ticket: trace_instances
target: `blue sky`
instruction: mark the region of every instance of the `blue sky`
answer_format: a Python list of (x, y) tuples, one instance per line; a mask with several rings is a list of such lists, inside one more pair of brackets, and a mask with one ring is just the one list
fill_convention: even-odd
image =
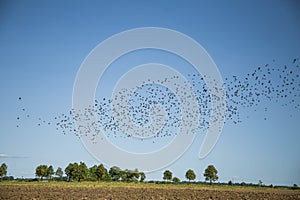
[[(72, 105), (72, 92), (76, 74), (81, 64), (90, 51), (102, 41), (115, 34), (129, 29), (149, 26), (168, 28), (181, 32), (193, 38), (205, 48), (217, 65), (223, 78), (235, 75), (241, 77), (253, 71), (257, 66), (272, 63), (277, 66), (291, 65), (293, 59), (300, 56), (300, 11), (300, 4), (296, 1), (0, 1), (0, 8), (0, 122), (0, 154), (9, 155), (0, 157), (0, 162), (7, 162), (9, 174), (18, 177), (33, 177), (35, 168), (38, 164), (52, 164), (55, 169), (59, 166), (65, 168), (69, 162), (85, 161), (90, 166), (99, 163), (85, 149), (78, 138), (71, 134), (63, 135), (50, 126), (37, 126), (37, 118), (49, 119), (69, 111)], [(249, 182), (257, 183), (260, 179), (267, 184), (278, 184), (291, 185), (295, 183), (300, 184), (300, 159), (298, 155), (300, 150), (299, 119), (300, 115), (299, 108), (282, 107), (280, 103), (263, 101), (257, 107), (241, 110), (241, 114), (244, 118), (243, 122), (237, 125), (229, 123), (225, 125), (218, 143), (209, 156), (202, 160), (197, 159), (198, 151), (203, 139), (203, 134), (199, 134), (189, 150), (177, 161), (168, 168), (183, 181), (185, 172), (190, 168), (196, 172), (198, 180), (204, 180), (202, 173), (208, 164), (214, 164), (219, 171), (220, 181)], [(17, 129), (16, 120), (24, 106), (30, 117), (22, 120), (22, 125)], [(150, 179), (162, 179), (162, 170), (146, 175)], [(269, 112), (262, 112), (266, 106)], [(269, 120), (262, 120), (266, 115)], [(22, 101), (17, 100), (22, 96)]]

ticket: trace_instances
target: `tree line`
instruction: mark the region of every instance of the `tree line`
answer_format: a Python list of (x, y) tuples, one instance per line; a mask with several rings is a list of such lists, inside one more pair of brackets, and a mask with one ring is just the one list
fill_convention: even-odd
[[(103, 164), (95, 165), (89, 168), (88, 168), (84, 162), (77, 163), (76, 162), (68, 164), (64, 171), (60, 166), (54, 171), (53, 165), (40, 165), (36, 167), (35, 174), (40, 180), (46, 179), (49, 180), (56, 179), (54, 180), (74, 181), (78, 181), (78, 182), (86, 180), (89, 181), (113, 181), (136, 182), (144, 182), (146, 176), (144, 172), (139, 172), (139, 169), (131, 170), (127, 169), (123, 170), (116, 166), (111, 167), (109, 170), (105, 168)], [(209, 165), (205, 170), (203, 174), (205, 181), (209, 181), (210, 184), (218, 180), (218, 171), (213, 165)], [(231, 180), (227, 183), (220, 183), (218, 184), (233, 185), (248, 186), (271, 187), (271, 188), (278, 187), (285, 187), (283, 186), (273, 186), (272, 184), (269, 186), (264, 185), (260, 179), (258, 184), (247, 183), (233, 183)], [(173, 177), (173, 173), (169, 170), (165, 170), (163, 173), (163, 181), (178, 183), (182, 181), (177, 177)], [(5, 162), (0, 165), (0, 180), (14, 180), (13, 176), (7, 176), (7, 166)], [(190, 182), (196, 180), (196, 173), (192, 169), (188, 169), (185, 174), (185, 178)], [(300, 189), (300, 187), (296, 184), (292, 185), (291, 189)], [(153, 181), (147, 181), (150, 182), (155, 182)]]
[(126, 169), (122, 170), (116, 166), (111, 167), (108, 171), (103, 164), (95, 165), (89, 168), (88, 168), (84, 162), (79, 163), (75, 162), (68, 165), (63, 172), (62, 168), (58, 167), (55, 173), (52, 166), (42, 165), (37, 166), (35, 174), (38, 177), (43, 181), (43, 178), (52, 179), (54, 174), (55, 174), (57, 180), (63, 180), (63, 174), (65, 173), (67, 181), (77, 181), (79, 182), (84, 180), (95, 181), (119, 181), (132, 182), (130, 181), (138, 182), (136, 181), (143, 182), (146, 178), (145, 172), (139, 172), (139, 169), (131, 170)]
[[(42, 180), (44, 178), (49, 180), (53, 179), (54, 174), (56, 180), (63, 180), (63, 176), (65, 172), (67, 182), (68, 181), (77, 181), (79, 182), (84, 180), (97, 181), (119, 181), (132, 182), (130, 181), (138, 182), (136, 181), (143, 182), (146, 178), (145, 172), (139, 172), (139, 169), (131, 170), (127, 169), (123, 170), (116, 166), (111, 167), (108, 171), (103, 164), (95, 165), (89, 168), (87, 166), (83, 161), (79, 163), (75, 162), (73, 163), (69, 163), (63, 172), (62, 167), (58, 167), (55, 172), (52, 165), (40, 165), (36, 167), (35, 171), (35, 175)], [(217, 171), (213, 165), (209, 165), (205, 170), (204, 174), (205, 180), (211, 183), (218, 180)], [(168, 181), (172, 181), (176, 183), (180, 183), (180, 179), (177, 177), (173, 177), (173, 173), (169, 170), (165, 170), (163, 174), (163, 180)], [(190, 182), (196, 179), (196, 174), (192, 169), (188, 169), (185, 175), (186, 179)], [(0, 167), (0, 178), (6, 176), (7, 172), (7, 166), (4, 162)]]
[[(63, 173), (62, 168), (58, 167), (56, 171), (54, 171), (52, 166), (43, 165), (39, 165), (36, 169), (35, 175), (42, 180), (43, 178), (52, 179), (54, 173), (58, 179), (62, 181), (64, 171), (65, 172), (67, 182), (68, 181), (77, 181), (79, 182), (84, 180), (97, 181), (109, 181), (142, 182), (147, 178), (144, 172), (139, 172), (139, 169), (131, 170), (127, 169), (123, 170), (116, 166), (111, 167), (109, 170), (105, 168), (103, 164), (95, 165), (89, 168), (88, 168), (84, 162), (77, 163), (71, 163), (65, 168)], [(205, 180), (210, 182), (210, 183), (214, 182), (219, 179), (217, 175), (218, 172), (213, 165), (209, 165), (205, 170), (204, 174)], [(173, 173), (169, 170), (165, 170), (163, 174), (163, 181), (172, 181), (179, 184), (180, 180), (178, 177), (173, 177)], [(188, 169), (185, 175), (186, 179), (190, 182), (196, 179), (196, 174), (192, 169)]]

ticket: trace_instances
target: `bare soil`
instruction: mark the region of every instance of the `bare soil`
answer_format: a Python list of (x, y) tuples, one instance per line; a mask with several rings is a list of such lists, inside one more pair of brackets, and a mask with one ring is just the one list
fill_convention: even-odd
[(53, 187), (41, 186), (0, 186), (0, 200), (21, 199), (38, 200), (51, 199), (55, 200), (62, 199), (68, 200), (75, 199), (94, 199), (109, 200), (113, 199), (136, 200), (161, 200), (168, 199), (172, 200), (183, 199), (229, 199), (236, 200), (261, 199), (268, 200), (266, 199), (274, 200), (278, 199), (285, 200), (300, 200), (300, 191), (273, 189), (275, 190), (244, 190), (236, 189), (238, 190), (215, 189), (204, 189), (158, 188), (128, 188), (124, 187), (118, 188), (89, 188), (81, 187), (77, 188), (67, 187), (61, 187), (57, 186)]

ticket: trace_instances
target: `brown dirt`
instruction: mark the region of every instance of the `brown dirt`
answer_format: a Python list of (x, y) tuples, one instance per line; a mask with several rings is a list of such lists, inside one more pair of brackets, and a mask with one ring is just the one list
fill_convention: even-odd
[(183, 199), (230, 199), (235, 200), (262, 199), (266, 200), (267, 199), (300, 200), (300, 191), (284, 190), (243, 190), (197, 189), (185, 189), (141, 188), (84, 188), (53, 187), (29, 186), (0, 186), (0, 200), (19, 199), (39, 200), (50, 199), (56, 200), (61, 199), (71, 200), (72, 199), (99, 199), (104, 200), (117, 199), (132, 200), (136, 199), (141, 200), (159, 200), (168, 199), (172, 200)]

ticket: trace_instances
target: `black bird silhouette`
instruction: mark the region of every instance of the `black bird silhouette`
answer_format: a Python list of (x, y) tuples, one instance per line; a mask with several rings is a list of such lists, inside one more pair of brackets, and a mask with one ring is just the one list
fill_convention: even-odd
[[(151, 109), (155, 106), (160, 106), (166, 113), (166, 121), (162, 129), (151, 137), (156, 139), (164, 137), (171, 137), (177, 134), (178, 128), (183, 124), (181, 121), (183, 115), (180, 103), (187, 104), (189, 103), (188, 99), (180, 98), (187, 96), (184, 88), (188, 86), (177, 84), (179, 77), (166, 75), (164, 79), (157, 81), (160, 84), (154, 84), (155, 80), (145, 80), (143, 84), (136, 88), (124, 88), (112, 99), (104, 97), (95, 100), (94, 104), (87, 107), (81, 110), (71, 110), (56, 116), (48, 120), (41, 117), (37, 118), (38, 122), (36, 123), (39, 127), (46, 126), (55, 126), (55, 130), (65, 134), (69, 133), (74, 134), (78, 137), (89, 136), (92, 141), (96, 143), (96, 138), (102, 130), (109, 139), (110, 137), (117, 138), (132, 139), (134, 134), (142, 137), (141, 141), (145, 141), (146, 132), (142, 131), (132, 132), (132, 126), (124, 120), (128, 118), (138, 127), (142, 130), (152, 122), (152, 116), (163, 117), (155, 111)], [(226, 123), (238, 124), (243, 122), (243, 116), (240, 114), (242, 110), (249, 109), (256, 111), (259, 104), (264, 101), (271, 101), (280, 103), (280, 106), (288, 106), (296, 109), (300, 109), (300, 87), (298, 58), (294, 58), (291, 65), (285, 65), (280, 67), (276, 67), (275, 59), (272, 64), (265, 64), (264, 67), (259, 66), (252, 71), (242, 76), (236, 76), (226, 77), (224, 85), (226, 96)], [(210, 125), (210, 121), (215, 119), (212, 113), (220, 113), (220, 108), (212, 108), (212, 102), (217, 100), (211, 95), (206, 83), (200, 74), (187, 74), (186, 77), (195, 94), (198, 103), (200, 118), (194, 120), (199, 120), (199, 129), (206, 130)], [(113, 101), (120, 102), (116, 105), (120, 108), (125, 105), (120, 104), (125, 97), (129, 97), (128, 107), (129, 111), (126, 113), (122, 111), (112, 109), (111, 104)], [(23, 107), (17, 118), (18, 121), (17, 128), (24, 117), (30, 118), (34, 115), (29, 115), (27, 107)], [(90, 124), (86, 127), (81, 126), (75, 127), (75, 122), (89, 121), (96, 115), (98, 119), (97, 123)], [(173, 91), (163, 85), (166, 84), (173, 84), (176, 91)], [(205, 75), (206, 80), (215, 85), (215, 80)], [(212, 89), (217, 93), (223, 90), (216, 86)], [(267, 116), (262, 116), (262, 120), (267, 120)], [(181, 94), (175, 95), (180, 91), (185, 91)], [(269, 109), (265, 108), (263, 111), (267, 113)], [(190, 117), (195, 118), (192, 112)], [(118, 116), (113, 116), (114, 111)], [(23, 99), (19, 96), (19, 100)]]

